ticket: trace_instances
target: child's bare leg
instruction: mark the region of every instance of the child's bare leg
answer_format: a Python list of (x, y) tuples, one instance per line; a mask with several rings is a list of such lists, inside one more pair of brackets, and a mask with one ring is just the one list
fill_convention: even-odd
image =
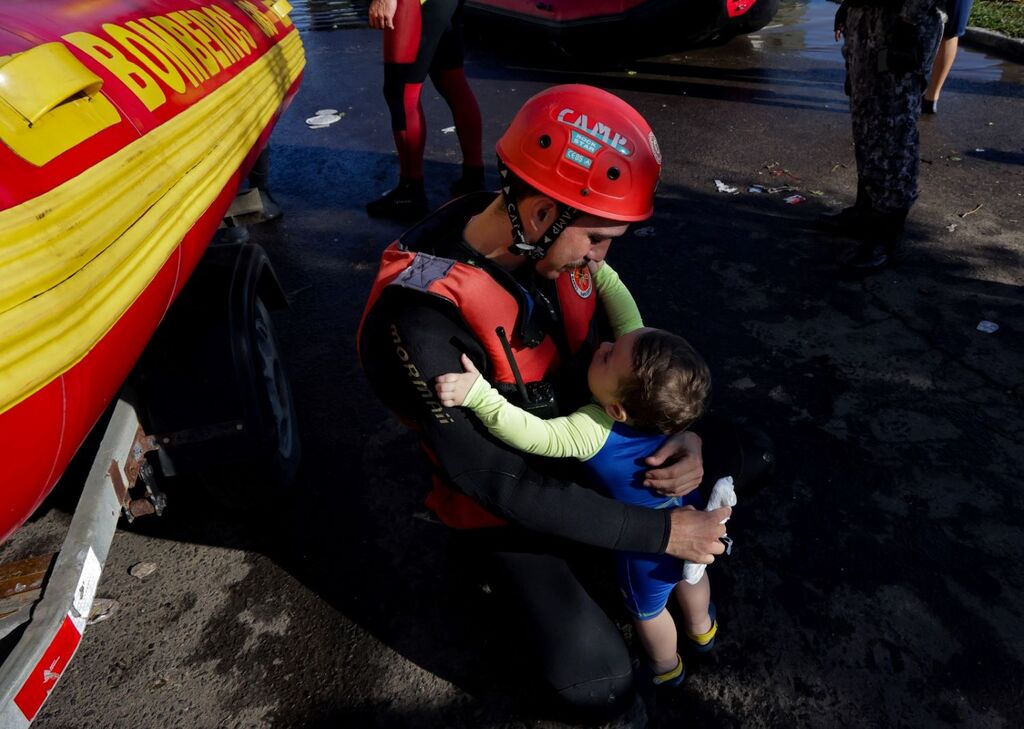
[(678, 662), (677, 653), (677, 632), (674, 620), (667, 609), (663, 609), (656, 617), (646, 620), (635, 619), (634, 624), (643, 647), (651, 661), (651, 667), (655, 673), (659, 674), (668, 672), (676, 668)]
[(684, 581), (680, 581), (673, 592), (681, 609), (684, 623), (688, 632), (692, 635), (700, 635), (708, 632), (713, 625), (709, 615), (710, 593), (710, 585), (706, 571), (697, 584), (690, 584)]

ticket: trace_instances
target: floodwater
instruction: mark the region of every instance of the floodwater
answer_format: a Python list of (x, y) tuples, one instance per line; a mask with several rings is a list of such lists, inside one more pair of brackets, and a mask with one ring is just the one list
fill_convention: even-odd
[[(833, 37), (833, 18), (837, 4), (829, 0), (783, 0), (774, 21), (764, 29), (738, 41), (747, 43), (755, 51), (792, 52), (821, 62), (838, 64), (842, 62), (839, 45)], [(293, 21), (301, 31), (326, 31), (360, 27), (365, 27), (368, 0), (294, 0)], [(1024, 66), (1003, 60), (969, 48), (962, 48), (958, 54), (953, 74), (958, 78), (977, 81), (1003, 81), (1024, 84)], [(728, 52), (731, 43), (722, 47), (722, 52)]]
[[(825, 62), (841, 63), (840, 43), (835, 41), (833, 27), (837, 3), (827, 0), (783, 0), (773, 21), (762, 30), (749, 36), (750, 43), (756, 48), (795, 52), (803, 56)], [(1005, 81), (1017, 83), (1024, 83), (1024, 66), (995, 57), (967, 47), (961, 47), (957, 56), (953, 73), (956, 77), (980, 81)]]

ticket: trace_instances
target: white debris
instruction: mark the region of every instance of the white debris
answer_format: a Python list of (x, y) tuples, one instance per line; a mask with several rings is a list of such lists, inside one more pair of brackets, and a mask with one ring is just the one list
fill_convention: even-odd
[(145, 578), (154, 573), (157, 569), (157, 564), (150, 562), (139, 562), (130, 568), (129, 573), (140, 580)]
[(449, 126), (449, 127), (442, 128), (442, 132), (446, 134), (450, 134), (455, 132), (457, 127), (453, 126)]
[(119, 607), (118, 601), (110, 598), (95, 598), (92, 604), (88, 617), (87, 625), (92, 625), (104, 621), (113, 615)]
[(312, 128), (323, 128), (339, 121), (342, 117), (339, 113), (332, 113), (330, 114), (316, 114), (318, 115), (306, 119), (307, 125)]
[(736, 187), (728, 185), (721, 180), (716, 179), (714, 180), (717, 190), (720, 192), (730, 194), (738, 194), (738, 190)]
[(956, 223), (953, 223), (947, 226), (946, 225), (946, 230), (951, 233), (955, 231), (957, 227), (958, 227)]
[(976, 328), (979, 331), (986, 333), (992, 333), (996, 332), (999, 328), (998, 324), (994, 322), (986, 320), (981, 320)]

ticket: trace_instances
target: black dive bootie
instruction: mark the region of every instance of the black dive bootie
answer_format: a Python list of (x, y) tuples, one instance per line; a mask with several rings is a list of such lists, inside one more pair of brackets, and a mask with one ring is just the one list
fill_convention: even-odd
[(370, 217), (379, 218), (387, 218), (406, 222), (418, 220), (426, 215), (429, 211), (429, 207), (426, 197), (422, 180), (409, 180), (402, 177), (397, 187), (389, 191), (379, 198), (370, 202), (366, 206), (366, 211)]

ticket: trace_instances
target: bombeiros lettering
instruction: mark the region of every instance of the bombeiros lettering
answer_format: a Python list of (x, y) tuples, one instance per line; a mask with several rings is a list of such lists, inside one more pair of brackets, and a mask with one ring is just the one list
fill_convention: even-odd
[[(168, 94), (179, 94), (199, 87), (254, 53), (258, 45), (249, 30), (223, 7), (211, 5), (125, 21), (121, 24), (102, 23), (102, 35), (81, 31), (64, 34), (62, 40), (86, 54), (121, 82), (148, 110), (153, 111), (166, 103)], [(267, 37), (272, 38), (292, 28), (291, 21), (272, 10), (272, 0), (235, 0), (234, 6), (252, 20)]]

